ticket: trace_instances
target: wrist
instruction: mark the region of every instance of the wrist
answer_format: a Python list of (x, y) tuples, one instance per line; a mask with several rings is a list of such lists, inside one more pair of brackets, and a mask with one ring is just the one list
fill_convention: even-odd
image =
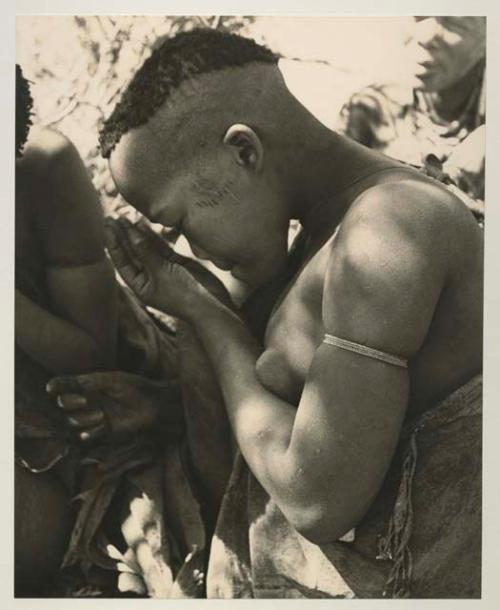
[(198, 300), (196, 306), (190, 311), (190, 319), (187, 320), (196, 331), (199, 331), (208, 325), (212, 325), (220, 321), (226, 321), (230, 319), (241, 320), (238, 314), (232, 309), (211, 295), (209, 293), (205, 298)]

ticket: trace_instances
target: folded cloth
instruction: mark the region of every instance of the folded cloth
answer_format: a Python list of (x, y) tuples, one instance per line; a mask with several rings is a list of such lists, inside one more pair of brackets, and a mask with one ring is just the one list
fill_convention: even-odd
[(358, 598), (403, 597), (426, 598), (480, 598), (481, 562), (481, 478), (482, 376), (478, 375), (416, 420), (405, 425), (399, 445), (381, 489), (368, 512), (356, 528), (356, 536), (352, 542), (339, 541), (320, 547), (308, 541), (294, 530), (249, 470), (241, 455), (237, 456), (232, 474), (222, 505), (210, 553), (207, 577), (207, 596), (218, 598), (318, 598), (329, 597)]

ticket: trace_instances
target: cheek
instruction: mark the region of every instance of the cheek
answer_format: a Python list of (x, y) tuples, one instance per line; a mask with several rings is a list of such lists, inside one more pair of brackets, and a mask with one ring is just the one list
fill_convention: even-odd
[(280, 259), (286, 251), (288, 224), (288, 220), (280, 217), (278, 213), (279, 206), (275, 206), (271, 200), (265, 200), (266, 192), (260, 196), (256, 189), (252, 190), (246, 184), (242, 185), (234, 179), (227, 179), (212, 187), (205, 181), (203, 192), (197, 191), (183, 226), (187, 237), (204, 250), (218, 258), (227, 259), (245, 266), (269, 265), (275, 260)]
[(283, 271), (286, 266), (288, 258), (287, 245), (287, 237), (280, 234), (267, 233), (269, 234), (259, 235), (260, 239), (256, 239), (254, 243), (254, 248), (248, 248), (248, 257), (245, 261), (244, 266), (253, 279), (254, 285), (265, 283)]
[(471, 67), (476, 61), (478, 56), (477, 51), (477, 45), (467, 37), (462, 35), (457, 32), (450, 31), (446, 31), (443, 39), (444, 45), (445, 62), (455, 73), (460, 72), (465, 73), (470, 65)]
[(241, 232), (242, 228), (233, 219), (223, 212), (222, 206), (219, 205), (211, 208), (201, 208), (194, 210), (185, 220), (183, 224), (183, 232), (188, 241), (193, 245), (195, 249), (199, 249), (206, 253), (208, 257), (228, 260), (233, 258), (236, 249), (238, 245), (242, 240)]

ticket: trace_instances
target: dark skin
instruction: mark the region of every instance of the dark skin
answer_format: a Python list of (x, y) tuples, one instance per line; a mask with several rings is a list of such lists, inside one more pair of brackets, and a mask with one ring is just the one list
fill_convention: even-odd
[(98, 197), (74, 146), (60, 134), (45, 129), (35, 128), (16, 167), (19, 188), (16, 200), (17, 223), (16, 228), (17, 254), (20, 264), (29, 268), (40, 267), (48, 300), (48, 308), (42, 307), (20, 291), (16, 290), (16, 343), (47, 370), (56, 373), (75, 373), (113, 367), (115, 361), (116, 339), (117, 296), (113, 270), (104, 253), (102, 213)]
[[(33, 128), (21, 158), (16, 163), (16, 260), (20, 268), (33, 274), (33, 281), (42, 286), (42, 298), (36, 301), (20, 290), (16, 289), (16, 344), (50, 373), (62, 375), (99, 371), (93, 383), (79, 383), (64, 376), (59, 380), (65, 389), (64, 398), (57, 399), (60, 393), (58, 384), (49, 384), (47, 389), (54, 398), (54, 404), (66, 411), (68, 426), (74, 430), (83, 446), (97, 442), (120, 442), (137, 433), (161, 426), (168, 431), (177, 431), (183, 416), (179, 409), (180, 390), (174, 381), (156, 382), (126, 373), (104, 372), (115, 369), (118, 304), (114, 270), (104, 251), (103, 215), (98, 196), (75, 147), (62, 134), (42, 128)], [(36, 594), (49, 593), (67, 547), (74, 518), (67, 490), (58, 476), (61, 463), (48, 472), (36, 475), (16, 466), (16, 587), (18, 594)], [(83, 389), (91, 395), (96, 408), (89, 410), (81, 393)], [(106, 400), (98, 400), (105, 391)]]
[[(330, 131), (316, 121), (287, 91), (276, 68), (255, 66), (239, 69), (237, 89), (230, 76), (234, 73), (200, 76), (195, 97), (179, 91), (183, 112), (204, 95), (219, 95), (225, 77), (230, 96), (242, 95), (240, 123), (222, 122), (202, 163), (191, 163), (189, 153), (198, 150), (196, 137), (185, 146), (186, 162), (172, 175), (167, 174), (168, 124), (177, 100), (171, 100), (167, 115), (160, 110), (146, 126), (136, 128), (124, 136), (111, 156), (111, 169), (119, 190), (152, 221), (179, 227), (195, 251), (254, 287), (270, 281), (286, 259), (286, 238), (289, 220), (297, 217), (312, 237), (307, 258), (269, 319), (264, 345), (260, 345), (238, 314), (221, 302), (145, 229), (122, 223), (109, 230), (108, 246), (118, 271), (144, 302), (183, 319), (193, 328), (211, 364), (222, 393), (225, 411), (238, 445), (251, 471), (294, 527), (313, 543), (324, 544), (340, 538), (361, 520), (381, 486), (407, 415), (420, 413), (481, 370), (483, 236), (465, 205), (440, 185)], [(408, 370), (322, 343), (325, 332), (410, 360)], [(221, 189), (217, 206), (202, 206), (205, 197), (193, 179), (201, 169), (213, 185), (230, 184), (230, 189)], [(253, 96), (253, 86), (259, 86), (260, 97)], [(253, 104), (243, 106), (247, 93)], [(200, 443), (207, 432), (199, 430)]]
[[(351, 248), (340, 232), (334, 250), (330, 239), (311, 258), (268, 322), (264, 350), (258, 346), (239, 317), (192, 285), (193, 303), (187, 302), (188, 280), (174, 297), (172, 283), (179, 282), (177, 268), (167, 270), (145, 245), (149, 237), (128, 226), (131, 244), (138, 250), (134, 263), (124, 255), (131, 249), (116, 244), (110, 248), (118, 267), (145, 296), (140, 269), (160, 269), (162, 279), (170, 273), (162, 298), (169, 299), (165, 309), (185, 316), (198, 333), (219, 379), (227, 385), (222, 385), (228, 415), (240, 447), (251, 468), (296, 528), (314, 542), (324, 543), (343, 535), (361, 519), (379, 488), (394, 449), (404, 416), (418, 414), (481, 369), (481, 311), (464, 315), (481, 293), (481, 284), (462, 286), (459, 296), (452, 286), (479, 272), (482, 258), (480, 235), (466, 209), (454, 230), (471, 232), (471, 252), (463, 253), (461, 265), (456, 263), (457, 252), (448, 254), (449, 275), (436, 277), (428, 264), (446, 256), (442, 245), (424, 236), (415, 256), (409, 269), (402, 269), (391, 253), (404, 247), (399, 229), (387, 249), (378, 254), (384, 268), (394, 265), (390, 282), (378, 275), (378, 266), (365, 276), (366, 258), (361, 269), (344, 261), (344, 249)], [(424, 196), (438, 193), (447, 214), (458, 204), (432, 183), (400, 179), (401, 190), (394, 190), (395, 181), (378, 186), (385, 199), (358, 200), (344, 220), (342, 230), (352, 229), (369, 207), (372, 227), (380, 223), (394, 225), (394, 220), (379, 220), (386, 205), (397, 218), (401, 212), (396, 200), (387, 199), (393, 193)], [(355, 336), (358, 342), (412, 359), (410, 372), (320, 343), (325, 331), (338, 336)], [(325, 481), (332, 463), (336, 464), (335, 482), (343, 490), (341, 496), (325, 494)], [(347, 302), (329, 304), (328, 294), (344, 294)], [(414, 206), (434, 206), (435, 199), (414, 199)], [(384, 320), (387, 311), (391, 311), (392, 325), (374, 324), (374, 319)], [(360, 289), (366, 294), (374, 293), (375, 302), (360, 298)], [(367, 232), (363, 225), (364, 240), (374, 239), (378, 233)], [(410, 199), (404, 211), (414, 217)], [(421, 292), (433, 294), (432, 302), (426, 301)], [(419, 280), (408, 281), (418, 268)], [(194, 303), (199, 299), (203, 304), (203, 313)], [(429, 328), (436, 339), (429, 338)]]
[[(43, 296), (32, 298), (21, 289), (16, 289), (15, 312), (15, 343), (49, 373), (74, 373), (113, 367), (115, 362), (117, 318), (117, 295), (112, 266), (105, 256), (101, 205), (75, 147), (62, 134), (42, 128), (33, 128), (21, 159), (16, 161), (16, 263), (24, 273), (32, 274), (32, 280)], [(38, 476), (16, 467), (16, 580), (19, 593), (35, 592), (57, 572), (67, 544), (73, 517), (66, 489), (53, 470)]]

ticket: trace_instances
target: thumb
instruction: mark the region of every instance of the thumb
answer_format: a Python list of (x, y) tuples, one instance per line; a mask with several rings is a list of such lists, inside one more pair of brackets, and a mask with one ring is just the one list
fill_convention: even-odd
[(127, 273), (132, 274), (136, 273), (140, 268), (140, 264), (137, 258), (136, 253), (131, 246), (127, 231), (119, 221), (107, 218), (104, 225), (106, 246), (110, 256), (115, 266), (120, 272), (123, 270)]
[(118, 222), (127, 243), (123, 245), (128, 245), (132, 251), (130, 254), (138, 256), (143, 260), (148, 258), (155, 252), (155, 242), (153, 238), (157, 237), (149, 230), (145, 230), (144, 227), (140, 228), (134, 225), (127, 219), (122, 218), (118, 220)]
[(108, 391), (113, 390), (116, 386), (116, 377), (117, 373), (113, 372), (96, 372), (92, 373), (79, 375), (74, 378), (76, 382), (82, 390), (89, 391)]

